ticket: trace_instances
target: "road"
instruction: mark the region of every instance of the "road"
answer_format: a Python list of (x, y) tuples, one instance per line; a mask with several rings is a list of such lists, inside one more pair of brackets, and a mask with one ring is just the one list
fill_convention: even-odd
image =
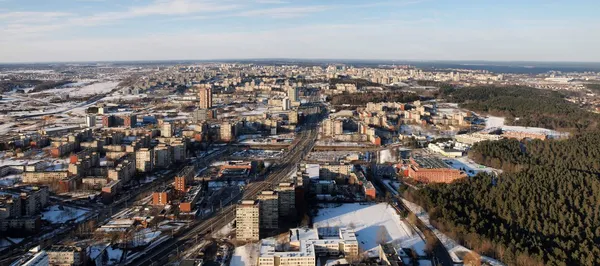
[[(219, 210), (207, 219), (194, 222), (182, 235), (176, 235), (171, 239), (152, 250), (147, 250), (145, 254), (128, 265), (160, 265), (166, 263), (174, 251), (177, 256), (184, 248), (190, 248), (199, 237), (211, 232), (215, 229), (220, 229), (235, 219), (235, 205), (231, 204)], [(311, 151), (315, 144), (318, 132), (317, 128), (316, 117), (313, 117), (298, 134), (298, 142), (291, 148), (283, 159), (271, 168), (271, 171), (265, 181), (249, 184), (244, 192), (231, 200), (234, 203), (241, 199), (255, 199), (260, 192), (268, 189), (284, 180), (290, 173), (296, 169), (296, 165)]]

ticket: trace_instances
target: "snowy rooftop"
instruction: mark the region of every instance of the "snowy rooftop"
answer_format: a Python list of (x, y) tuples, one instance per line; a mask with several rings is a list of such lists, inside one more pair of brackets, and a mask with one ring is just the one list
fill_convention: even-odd
[(276, 252), (275, 248), (277, 244), (275, 239), (265, 239), (261, 241), (260, 253), (260, 257), (272, 257), (276, 256), (281, 257), (315, 257), (314, 244), (310, 241), (302, 241), (300, 247), (300, 251)]

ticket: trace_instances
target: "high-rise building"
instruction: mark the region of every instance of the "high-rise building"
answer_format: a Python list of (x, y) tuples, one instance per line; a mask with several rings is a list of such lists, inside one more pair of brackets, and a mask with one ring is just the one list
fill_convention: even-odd
[(151, 172), (154, 168), (154, 150), (152, 149), (146, 148), (142, 148), (136, 152), (136, 167), (139, 172), (145, 172), (143, 173)]
[(173, 148), (173, 159), (175, 163), (180, 163), (184, 162), (187, 158), (186, 149), (186, 142), (185, 142), (181, 140), (176, 140), (170, 143)]
[(95, 127), (96, 125), (96, 116), (94, 115), (87, 115), (86, 118), (86, 127)]
[(278, 228), (279, 214), (279, 201), (278, 194), (273, 191), (263, 191), (256, 197), (260, 202), (260, 229), (274, 229)]
[(198, 91), (199, 104), (199, 108), (206, 109), (208, 109), (212, 108), (212, 90), (211, 88), (197, 87)]
[(162, 143), (160, 144), (154, 148), (154, 164), (156, 168), (166, 168), (170, 167), (174, 157), (173, 154), (173, 147), (170, 146)]
[(286, 97), (282, 99), (282, 110), (285, 111), (289, 110), (291, 107), (291, 103), (290, 98)]
[(175, 178), (175, 181), (174, 186), (175, 190), (181, 193), (185, 193), (188, 187), (190, 186), (195, 174), (195, 170), (194, 166), (186, 166), (179, 172)]
[(299, 93), (298, 88), (294, 87), (290, 87), (289, 89), (288, 87), (288, 97), (292, 104), (299, 102)]
[(165, 122), (162, 126), (161, 132), (161, 136), (169, 138), (173, 136), (173, 127), (172, 123), (169, 122)]
[(191, 119), (193, 123), (197, 123), (199, 122), (208, 120), (216, 118), (216, 114), (215, 110), (207, 109), (197, 109), (193, 111), (191, 115), (192, 117), (192, 119)]
[(243, 200), (236, 208), (236, 239), (239, 241), (259, 241), (259, 227), (260, 205), (258, 201), (250, 200)]
[(132, 128), (136, 127), (137, 123), (137, 116), (133, 114), (129, 115), (120, 116), (123, 121), (123, 126), (125, 127)]
[(229, 122), (222, 122), (220, 126), (219, 136), (221, 141), (228, 142), (233, 141), (235, 138), (235, 134), (233, 125)]
[(296, 213), (296, 209), (295, 188), (294, 184), (290, 183), (280, 183), (275, 189), (278, 195), (278, 208), (280, 217), (295, 217)]

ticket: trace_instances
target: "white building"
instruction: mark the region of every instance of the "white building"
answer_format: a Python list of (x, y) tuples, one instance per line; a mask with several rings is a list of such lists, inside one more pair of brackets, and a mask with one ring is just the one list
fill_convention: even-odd
[(169, 138), (173, 136), (173, 127), (172, 123), (168, 122), (165, 122), (162, 127), (161, 132), (161, 136)]
[(143, 173), (151, 172), (154, 168), (154, 149), (143, 148), (136, 152), (136, 167), (139, 172), (145, 172)]
[(346, 228), (296, 228), (290, 230), (290, 235), (289, 250), (276, 250), (277, 244), (275, 239), (268, 239), (262, 240), (258, 262), (258, 266), (312, 266), (316, 265), (317, 256), (336, 256), (340, 255), (351, 256), (358, 256), (358, 242), (354, 231)]
[(86, 127), (95, 127), (96, 125), (96, 116), (94, 115), (87, 115), (86, 118)]

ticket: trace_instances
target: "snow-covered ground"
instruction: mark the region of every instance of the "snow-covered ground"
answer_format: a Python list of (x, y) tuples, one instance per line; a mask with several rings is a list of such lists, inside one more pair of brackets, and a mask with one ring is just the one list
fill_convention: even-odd
[(116, 88), (119, 82), (113, 81), (82, 80), (82, 81), (77, 82), (69, 84), (56, 88), (39, 92), (34, 93), (32, 94), (48, 93), (56, 95), (57, 94), (68, 94), (71, 96), (84, 96), (96, 94), (107, 93)]
[(246, 245), (237, 247), (235, 249), (230, 262), (230, 266), (256, 266), (259, 254), (260, 242), (255, 243), (247, 244)]
[(496, 129), (500, 129), (503, 131), (507, 131), (522, 132), (531, 133), (544, 134), (548, 135), (552, 137), (562, 137), (566, 135), (568, 136), (568, 133), (560, 132), (553, 130), (544, 128), (534, 127), (512, 126), (505, 125), (505, 118), (501, 117), (489, 116), (486, 120), (486, 126), (484, 131), (491, 131)]
[(421, 237), (415, 232), (410, 224), (400, 218), (395, 209), (385, 203), (375, 204), (366, 204), (355, 203), (351, 204), (342, 204), (337, 207), (319, 209), (318, 215), (314, 219), (314, 223), (315, 227), (344, 227), (353, 228), (356, 233), (360, 248), (370, 254), (377, 254), (372, 251), (377, 249), (380, 238), (385, 238), (385, 242), (391, 242), (399, 245), (404, 248), (413, 248), (419, 255), (424, 255), (425, 243)]
[(73, 220), (78, 222), (84, 220), (88, 211), (83, 209), (66, 206), (53, 205), (46, 209), (42, 214), (42, 219), (54, 224), (66, 223), (68, 221)]
[(213, 234), (215, 236), (213, 237), (221, 238), (225, 237), (229, 235), (233, 232), (234, 228), (234, 222), (231, 222)]
[[(463, 246), (458, 244), (457, 242), (452, 239), (448, 237), (436, 228), (431, 225), (430, 219), (428, 213), (420, 206), (407, 200), (402, 199), (403, 203), (432, 231), (448, 251), (454, 262), (459, 263), (463, 261), (458, 257), (458, 253), (465, 252), (470, 252), (470, 250)], [(490, 265), (495, 266), (505, 265), (504, 264), (492, 258), (484, 256), (481, 256), (482, 261)]]
[(486, 124), (485, 129), (490, 129), (499, 128), (503, 126), (504, 126), (504, 124), (505, 118), (503, 117), (488, 116), (486, 120)]

